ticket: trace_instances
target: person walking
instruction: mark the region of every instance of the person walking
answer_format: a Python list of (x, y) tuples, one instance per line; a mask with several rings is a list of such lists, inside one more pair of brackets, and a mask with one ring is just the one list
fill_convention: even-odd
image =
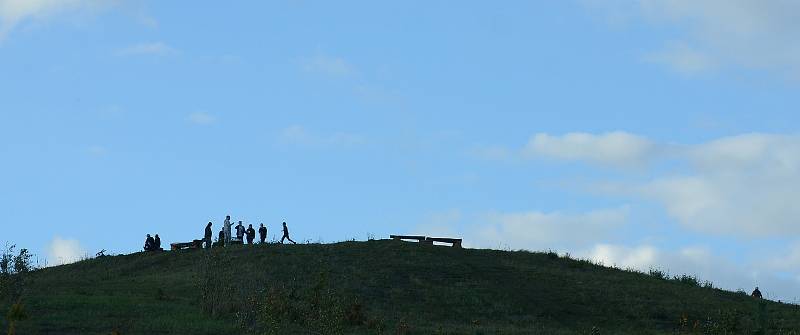
[(296, 244), (296, 242), (294, 241), (289, 237), (289, 233), (288, 228), (286, 222), (283, 222), (283, 235), (280, 242), (283, 244), (285, 239), (293, 243), (294, 244)]
[(256, 233), (252, 226), (252, 224), (250, 224), (247, 229), (246, 232), (247, 243), (251, 245), (252, 245), (255, 238), (255, 233)]
[(212, 222), (208, 222), (207, 226), (205, 227), (204, 236), (204, 241), (206, 244), (206, 248), (209, 249), (212, 247), (212, 239), (213, 233), (212, 226)]
[(225, 236), (224, 237), (224, 246), (227, 246), (226, 247), (230, 245), (231, 237), (231, 224), (230, 215), (228, 215), (224, 221), (223, 227)]
[(265, 243), (266, 238), (267, 234), (267, 228), (263, 225), (265, 224), (261, 223), (259, 230), (258, 230), (261, 244)]
[(245, 241), (244, 240), (244, 237), (246, 230), (243, 225), (242, 222), (243, 221), (238, 221), (238, 225), (234, 228), (236, 228), (236, 233), (237, 239), (241, 242)]

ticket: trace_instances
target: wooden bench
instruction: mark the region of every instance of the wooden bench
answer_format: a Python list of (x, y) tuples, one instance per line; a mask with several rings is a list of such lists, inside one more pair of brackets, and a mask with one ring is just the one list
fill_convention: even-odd
[(431, 244), (426, 241), (427, 237), (425, 236), (405, 235), (390, 235), (390, 237), (394, 240), (402, 241), (403, 240), (415, 240), (423, 244)]
[(462, 248), (462, 239), (450, 238), (445, 238), (427, 237), (426, 240), (429, 244), (433, 244), (433, 242), (445, 243), (449, 243), (455, 248)]
[(203, 242), (203, 240), (193, 240), (192, 242), (180, 243), (172, 243), (170, 244), (171, 248), (171, 250), (175, 251), (178, 250), (189, 249), (202, 248)]
[(431, 245), (435, 242), (444, 243), (449, 243), (455, 248), (462, 248), (462, 239), (450, 238), (428, 237), (424, 236), (408, 235), (389, 235), (394, 240), (415, 240), (422, 244)]

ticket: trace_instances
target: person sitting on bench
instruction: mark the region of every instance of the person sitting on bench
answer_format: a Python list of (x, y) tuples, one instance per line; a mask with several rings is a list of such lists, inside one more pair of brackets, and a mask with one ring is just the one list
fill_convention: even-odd
[(152, 251), (154, 247), (155, 242), (153, 238), (152, 238), (150, 234), (147, 234), (146, 239), (144, 246), (144, 251)]
[(161, 240), (158, 234), (155, 234), (154, 242), (153, 246), (153, 250), (158, 251), (163, 251), (163, 249), (161, 247)]
[(252, 245), (255, 238), (255, 231), (252, 226), (252, 224), (250, 224), (247, 229), (246, 232), (247, 243)]

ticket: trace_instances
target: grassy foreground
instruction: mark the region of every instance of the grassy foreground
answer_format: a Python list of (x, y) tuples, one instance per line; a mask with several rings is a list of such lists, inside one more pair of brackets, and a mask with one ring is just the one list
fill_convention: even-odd
[(310, 334), (618, 334), (800, 334), (800, 310), (797, 306), (753, 299), (744, 295), (602, 266), (545, 253), (463, 249), (390, 241), (372, 241), (329, 244), (244, 246), (232, 248), (107, 256), (32, 272), (22, 300), (30, 318), (18, 324), (18, 334), (283, 334), (289, 333)]

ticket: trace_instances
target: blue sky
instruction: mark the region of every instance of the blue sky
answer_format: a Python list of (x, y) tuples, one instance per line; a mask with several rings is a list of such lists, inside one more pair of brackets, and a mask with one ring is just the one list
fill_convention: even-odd
[(333, 241), (401, 233), (458, 236), (470, 247), (545, 250), (552, 249), (622, 267), (696, 274), (726, 288), (751, 290), (756, 284), (773, 299), (797, 300), (800, 283), (800, 212), (791, 201), (800, 197), (800, 137), (796, 132), (800, 67), (795, 3), (751, 0), (509, 1), (501, 5), (475, 1), (336, 2), (292, 1), (182, 4), (175, 2), (112, 0), (0, 0), (0, 188), (5, 240), (30, 249), (54, 265), (105, 249), (120, 253), (139, 251), (146, 233), (159, 233), (165, 243), (198, 238), (208, 220), (218, 229), (225, 214), (252, 224), (265, 223), (274, 236), (285, 219), (297, 241)]

